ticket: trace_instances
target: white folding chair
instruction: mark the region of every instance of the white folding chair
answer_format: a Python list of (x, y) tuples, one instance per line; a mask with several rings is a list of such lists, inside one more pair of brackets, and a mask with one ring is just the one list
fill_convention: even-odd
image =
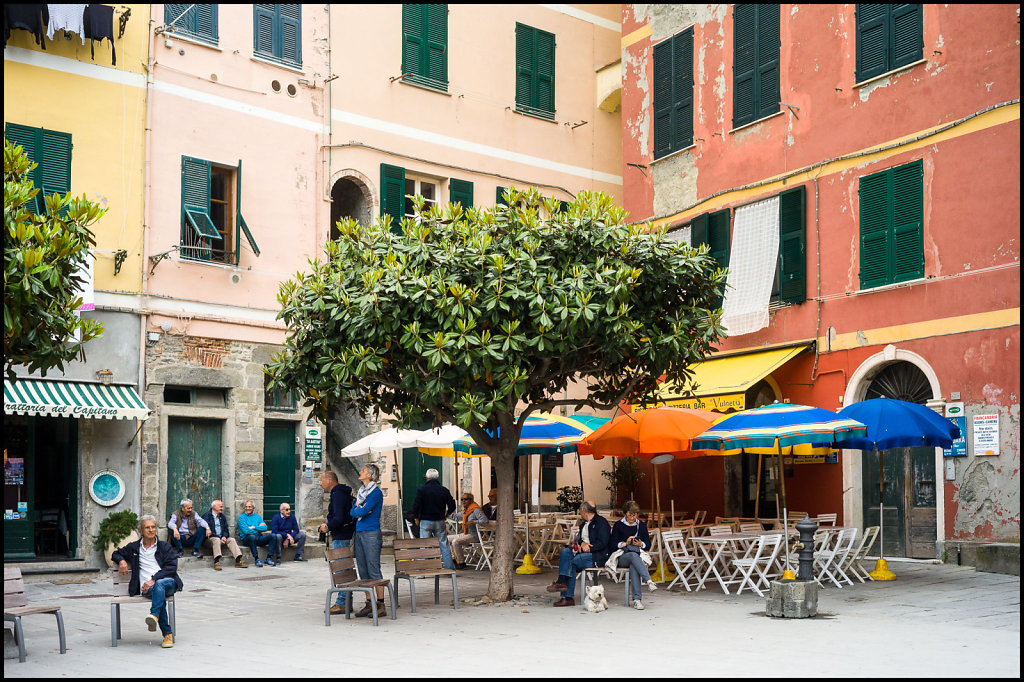
[(474, 543), (469, 545), (476, 554), (476, 562), (475, 566), (476, 570), (482, 570), (486, 566), (487, 570), (491, 570), (491, 559), (494, 549), (494, 538), (496, 530), (491, 528), (478, 528), (480, 540), (479, 543)]
[(816, 552), (814, 559), (814, 564), (816, 576), (815, 581), (821, 586), (823, 578), (828, 577), (837, 587), (842, 588), (842, 580), (851, 585), (852, 581), (844, 571), (842, 565), (846, 558), (853, 548), (857, 532), (857, 528), (842, 528), (838, 533), (835, 545)]
[(708, 535), (714, 536), (718, 536), (730, 534), (734, 532), (730, 525), (713, 525), (708, 527)]
[(834, 527), (837, 521), (838, 513), (827, 513), (825, 514), (820, 514), (816, 517), (817, 523), (819, 527), (824, 526), (832, 526)]
[(781, 546), (783, 534), (772, 534), (759, 536), (750, 556), (732, 559), (732, 563), (738, 570), (740, 582), (737, 594), (741, 593), (744, 587), (748, 587), (759, 595), (763, 597), (762, 587), (767, 588), (769, 584), (767, 572), (775, 562)]
[(696, 586), (696, 581), (691, 588), (690, 581), (691, 577), (694, 581), (700, 580), (697, 574), (698, 558), (688, 552), (685, 542), (685, 530), (666, 530), (661, 533), (662, 540), (664, 548), (673, 566), (676, 576), (665, 589), (670, 590), (680, 580), (687, 591), (691, 591)]
[(861, 561), (865, 558), (871, 549), (879, 532), (879, 526), (871, 526), (866, 529), (861, 536), (859, 541), (848, 555), (842, 565), (847, 574), (856, 578), (859, 582), (864, 583), (868, 580), (874, 580), (866, 568), (862, 565)]
[(764, 530), (762, 524), (758, 523), (740, 523), (740, 532), (760, 532)]

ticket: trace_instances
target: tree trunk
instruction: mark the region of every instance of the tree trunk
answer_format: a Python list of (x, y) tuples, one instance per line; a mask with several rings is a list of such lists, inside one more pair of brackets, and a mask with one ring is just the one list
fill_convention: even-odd
[(495, 449), (490, 455), (492, 465), (495, 469), (497, 482), (498, 500), (497, 528), (490, 581), (487, 596), (495, 602), (509, 601), (513, 595), (513, 510), (515, 506), (514, 497), (514, 461), (516, 445), (512, 445), (509, 451)]

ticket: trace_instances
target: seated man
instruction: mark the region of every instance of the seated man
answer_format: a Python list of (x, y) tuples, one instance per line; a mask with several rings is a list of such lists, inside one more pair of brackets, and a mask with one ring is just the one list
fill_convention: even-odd
[(488, 494), (488, 502), (482, 507), (482, 511), (489, 521), (497, 521), (497, 488), (492, 488)]
[(247, 500), (244, 504), (244, 513), (239, 516), (238, 523), (238, 531), (239, 539), (250, 548), (254, 558), (256, 567), (264, 566), (259, 557), (258, 546), (268, 546), (266, 563), (270, 566), (275, 566), (273, 558), (277, 553), (277, 537), (272, 533), (263, 533), (268, 530), (267, 525), (259, 515), (255, 513), (254, 500)]
[(229, 534), (228, 523), (223, 514), (224, 503), (220, 500), (214, 500), (209, 511), (202, 517), (212, 532), (209, 537), (212, 546), (214, 562), (213, 566), (214, 570), (221, 570), (220, 561), (222, 554), (222, 545), (226, 545), (234, 560), (236, 568), (247, 568), (247, 564), (242, 559), (241, 551), (236, 541)]
[(277, 545), (277, 562), (281, 563), (281, 552), (287, 546), (292, 545), (296, 547), (295, 561), (305, 561), (303, 554), (307, 535), (299, 529), (296, 518), (292, 515), (290, 504), (286, 502), (279, 505), (279, 513), (273, 517), (271, 527), (273, 533), (276, 537)]
[(559, 575), (556, 582), (546, 588), (550, 592), (561, 592), (563, 598), (553, 605), (557, 607), (571, 606), (575, 605), (574, 594), (577, 573), (586, 568), (599, 567), (604, 565), (609, 557), (610, 527), (607, 520), (597, 514), (596, 507), (592, 502), (586, 501), (581, 504), (579, 511), (583, 518), (578, 529), (578, 535), (574, 537), (572, 545), (561, 549), (559, 564)]
[(464, 510), (462, 514), (462, 533), (448, 536), (458, 569), (466, 569), (465, 552), (468, 544), (480, 541), (479, 528), (486, 526), (489, 521), (478, 504), (474, 500), (473, 493), (466, 492), (461, 495), (461, 500)]
[(157, 522), (153, 515), (142, 515), (138, 524), (142, 538), (115, 550), (110, 558), (117, 564), (120, 575), (125, 576), (132, 572), (128, 590), (129, 596), (142, 595), (152, 600), (150, 613), (145, 619), (150, 632), (155, 631), (158, 625), (163, 636), (162, 648), (173, 648), (173, 634), (167, 617), (166, 598), (183, 589), (183, 584), (177, 573), (177, 555), (169, 543), (157, 540)]
[(192, 557), (202, 558), (200, 550), (203, 542), (211, 533), (210, 529), (205, 520), (194, 513), (192, 500), (186, 498), (181, 501), (179, 509), (172, 514), (168, 523), (169, 534), (168, 541), (172, 542), (177, 552), (177, 557), (180, 558), (184, 556), (183, 546), (192, 547)]

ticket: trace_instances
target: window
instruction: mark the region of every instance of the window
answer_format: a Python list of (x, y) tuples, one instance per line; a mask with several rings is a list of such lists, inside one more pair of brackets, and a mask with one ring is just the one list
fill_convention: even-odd
[(420, 194), (425, 199), (424, 204), (422, 208), (422, 212), (426, 212), (433, 208), (438, 202), (438, 187), (437, 183), (431, 180), (422, 179), (406, 176), (405, 183), (404, 206), (404, 217), (412, 219), (415, 215), (415, 211), (413, 201), (413, 197)]
[(241, 213), (241, 186), (242, 168), (240, 160), (237, 167), (217, 165), (205, 160), (182, 156), (181, 251), (182, 258), (216, 262), (238, 265), (240, 256), (241, 243), (243, 235), (257, 257), (260, 251)]
[(734, 29), (733, 93), (734, 97), (733, 127), (739, 127), (779, 111), (780, 93), (780, 6), (776, 4), (736, 4), (733, 11)]
[(391, 231), (397, 234), (401, 234), (401, 220), (406, 214), (406, 203), (405, 198), (406, 192), (405, 169), (401, 167), (393, 166), (386, 164), (381, 164), (381, 199), (380, 204), (382, 217), (391, 216)]
[(516, 22), (516, 111), (537, 116), (554, 121), (555, 109), (555, 37), (552, 33)]
[(301, 4), (255, 4), (254, 9), (254, 53), (258, 56), (282, 62), (294, 66), (301, 66)]
[[(725, 209), (711, 213), (706, 213), (696, 217), (690, 224), (691, 234), (691, 244), (695, 249), (704, 244), (708, 244), (710, 250), (709, 254), (718, 264), (720, 268), (724, 269), (728, 267), (730, 246), (730, 209)], [(718, 297), (716, 307), (721, 307), (724, 297)]]
[(163, 393), (163, 399), (165, 403), (215, 407), (224, 407), (228, 405), (227, 391), (223, 389), (180, 386), (165, 386)]
[(923, 162), (919, 160), (911, 163), (867, 176), (861, 177), (859, 185), (860, 229), (860, 286), (865, 289), (924, 277), (923, 229)]
[(452, 178), (449, 181), (449, 203), (460, 203), (463, 209), (467, 209), (473, 206), (473, 183), (468, 181)]
[(402, 70), (403, 80), (413, 83), (439, 89), (447, 92), (448, 81), (447, 72), (447, 4), (402, 4)]
[(856, 4), (856, 82), (862, 82), (922, 59), (923, 55), (923, 4)]
[(30, 204), (31, 210), (38, 214), (45, 210), (44, 196), (57, 192), (62, 195), (70, 192), (72, 139), (69, 133), (61, 132), (9, 123), (5, 127), (5, 137), (14, 144), (21, 145), (29, 159), (39, 165), (28, 176), (36, 188), (40, 190)]
[(776, 271), (776, 283), (773, 287), (772, 299), (790, 303), (801, 303), (806, 297), (805, 195), (806, 191), (804, 185), (780, 194), (779, 217), (779, 235), (780, 241), (778, 263)]
[(653, 56), (654, 159), (659, 158), (690, 146), (693, 142), (693, 29), (692, 27), (656, 45)]
[(213, 44), (218, 44), (218, 4), (164, 4), (164, 21), (167, 31), (196, 40)]
[(265, 410), (292, 411), (296, 411), (296, 401), (293, 393), (290, 389), (286, 390), (277, 389), (273, 391), (267, 390), (267, 385), (271, 379), (264, 374), (264, 404)]

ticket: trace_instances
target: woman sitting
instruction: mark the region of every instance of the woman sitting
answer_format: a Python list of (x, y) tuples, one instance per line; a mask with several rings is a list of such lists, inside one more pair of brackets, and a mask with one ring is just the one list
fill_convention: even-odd
[(657, 589), (640, 554), (641, 550), (649, 550), (651, 546), (650, 536), (646, 524), (639, 520), (639, 505), (631, 499), (624, 506), (624, 518), (616, 522), (612, 528), (610, 546), (612, 550), (621, 549), (622, 553), (618, 559), (618, 568), (629, 568), (631, 599), (634, 609), (643, 610), (644, 608), (641, 598), (641, 585), (646, 584), (651, 591)]

